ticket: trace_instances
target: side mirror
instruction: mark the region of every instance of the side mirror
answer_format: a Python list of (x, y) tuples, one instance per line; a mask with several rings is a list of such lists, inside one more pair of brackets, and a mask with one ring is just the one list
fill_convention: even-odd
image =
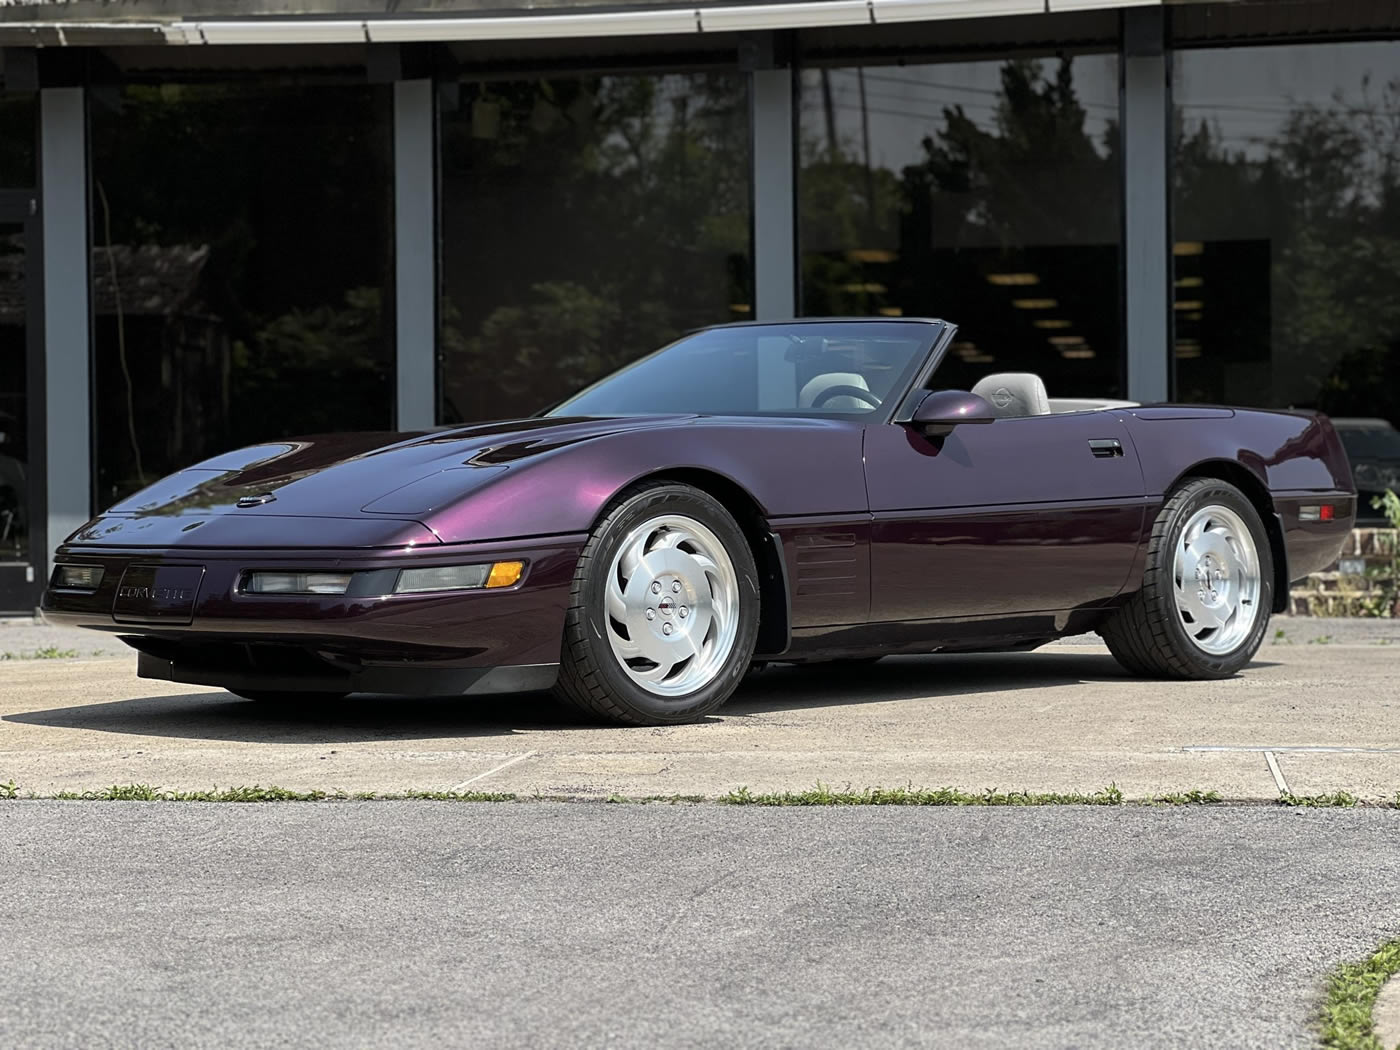
[(914, 410), (910, 423), (928, 436), (946, 436), (956, 425), (994, 423), (996, 416), (993, 407), (982, 397), (970, 392), (954, 390), (944, 390), (928, 393)]

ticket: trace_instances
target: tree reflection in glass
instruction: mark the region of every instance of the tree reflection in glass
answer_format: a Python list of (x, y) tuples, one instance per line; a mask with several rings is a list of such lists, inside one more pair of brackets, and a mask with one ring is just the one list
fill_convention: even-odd
[(1378, 416), (1400, 425), (1400, 107), (1400, 50), (1394, 43), (1354, 43), (1180, 52), (1176, 57), (1175, 272), (1175, 362), (1179, 398), (1282, 407), (1316, 407), (1336, 416)]
[(1042, 374), (1053, 394), (1121, 394), (1118, 268), (1120, 231), (1116, 56), (1080, 55), (1057, 58), (805, 70), (802, 75), (800, 209), (804, 314), (811, 315), (945, 316), (961, 326), (940, 381), (965, 388), (990, 371), (1023, 370)]
[(711, 73), (450, 84), (442, 94), (442, 259), (440, 422), (529, 415), (693, 327), (751, 317), (748, 89), (743, 75)]
[(393, 287), (391, 132), (388, 88), (166, 83), (92, 92), (94, 369), (97, 503), (101, 509), (175, 470), (231, 448), (281, 437), (329, 431), (389, 429), (393, 419), (393, 323), (384, 291)]

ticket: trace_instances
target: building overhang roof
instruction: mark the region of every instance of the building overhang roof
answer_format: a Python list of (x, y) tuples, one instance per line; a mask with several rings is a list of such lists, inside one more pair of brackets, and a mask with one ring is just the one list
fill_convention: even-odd
[(0, 46), (42, 47), (140, 45), (365, 44), (702, 34), (867, 25), (1163, 5), (1164, 0), (797, 0), (793, 2), (741, 2), (726, 0), (681, 5), (655, 0), (617, 0), (604, 6), (571, 0), (382, 0), (377, 4), (344, 0), (176, 2), (172, 0), (131, 0), (118, 6), (102, 0), (0, 0)]

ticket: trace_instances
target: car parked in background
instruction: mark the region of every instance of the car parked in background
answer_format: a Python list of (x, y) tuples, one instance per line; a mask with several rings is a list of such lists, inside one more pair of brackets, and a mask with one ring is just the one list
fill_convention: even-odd
[(1373, 502), (1388, 490), (1400, 493), (1400, 433), (1388, 420), (1377, 418), (1343, 418), (1331, 419), (1347, 453), (1358, 494), (1357, 525), (1369, 527), (1386, 527), (1389, 522), (1383, 511), (1373, 506)]

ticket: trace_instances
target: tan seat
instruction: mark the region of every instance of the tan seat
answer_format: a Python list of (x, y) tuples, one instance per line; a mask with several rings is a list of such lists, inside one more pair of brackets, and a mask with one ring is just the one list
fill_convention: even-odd
[[(824, 373), (814, 377), (805, 384), (799, 393), (799, 408), (812, 408), (822, 394), (833, 387), (842, 386), (850, 386), (865, 390), (869, 388), (863, 376), (857, 373)], [(866, 401), (852, 395), (842, 394), (831, 397), (819, 406), (823, 409), (838, 412), (862, 412), (871, 410), (874, 403)]]

